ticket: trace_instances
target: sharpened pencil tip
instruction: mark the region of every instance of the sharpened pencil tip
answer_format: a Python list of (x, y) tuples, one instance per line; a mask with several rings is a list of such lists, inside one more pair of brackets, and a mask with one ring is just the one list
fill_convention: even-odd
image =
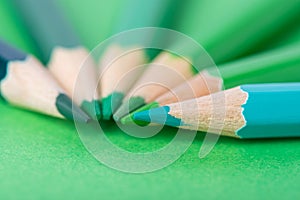
[(173, 116), (169, 114), (170, 109), (168, 106), (164, 106), (162, 107), (156, 108), (140, 112), (138, 112), (133, 115), (133, 119), (138, 121), (142, 121), (150, 123), (154, 123), (176, 127), (181, 125), (182, 123), (181, 119), (176, 118)]
[(101, 115), (101, 108), (99, 100), (94, 100), (90, 101), (83, 101), (81, 105), (81, 109), (86, 112), (89, 116), (95, 120), (100, 120), (102, 116)]
[(125, 117), (121, 118), (120, 122), (125, 125), (132, 124), (134, 123), (134, 121), (131, 114), (127, 115)]
[(117, 121), (122, 120), (120, 119), (127, 115), (131, 112), (144, 105), (145, 105), (145, 101), (144, 98), (138, 96), (136, 97), (132, 97), (127, 100), (124, 102), (113, 116), (114, 120)]
[(160, 106), (158, 102), (154, 102), (150, 103), (138, 109), (126, 116), (121, 119), (121, 123), (125, 125), (127, 124), (131, 124), (133, 123), (137, 124), (141, 126), (145, 126), (149, 124), (148, 122), (138, 121), (133, 119), (133, 115), (136, 113), (144, 111), (151, 109), (156, 108)]
[(106, 120), (110, 120), (113, 113), (118, 109), (121, 104), (124, 97), (124, 94), (119, 92), (114, 92), (112, 93), (106, 97), (102, 99), (103, 110), (103, 119)]
[(124, 125), (129, 125), (136, 124), (140, 126), (146, 126), (150, 124), (151, 123), (143, 121), (135, 120), (133, 119), (133, 115), (135, 114), (132, 113), (128, 115), (122, 118), (121, 118), (120, 122)]
[(79, 121), (80, 122), (88, 122), (90, 119), (90, 117), (77, 106), (76, 105), (72, 105), (72, 101), (69, 97), (62, 93), (58, 95), (56, 99), (56, 106), (58, 110), (66, 119)]

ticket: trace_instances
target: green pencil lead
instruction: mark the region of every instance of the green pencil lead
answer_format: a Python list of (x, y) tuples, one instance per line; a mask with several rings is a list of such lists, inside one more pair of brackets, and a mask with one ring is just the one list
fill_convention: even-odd
[(131, 125), (136, 124), (140, 126), (146, 126), (150, 124), (150, 122), (141, 121), (139, 120), (135, 120), (133, 117), (133, 113), (130, 114), (124, 117), (120, 120), (122, 124), (127, 125)]
[(102, 110), (101, 103), (98, 99), (95, 103), (96, 117), (98, 120), (99, 121), (102, 117)]
[(72, 103), (71, 99), (64, 94), (59, 94), (57, 98), (56, 99), (56, 106), (58, 110), (62, 115), (66, 117), (66, 119), (79, 121), (80, 122), (88, 122), (90, 119), (90, 117), (77, 106)]
[(96, 120), (100, 120), (101, 118), (101, 109), (100, 102), (97, 100), (94, 100), (90, 101), (83, 101), (81, 105), (81, 109), (87, 113), (92, 119)]
[(103, 107), (102, 112), (104, 121), (105, 120), (110, 120), (113, 113), (118, 109), (121, 104), (124, 97), (124, 94), (119, 92), (114, 92), (112, 93), (106, 97), (102, 99), (102, 103)]
[(141, 106), (145, 105), (145, 100), (141, 97), (132, 97), (130, 98), (124, 102), (113, 116), (113, 117), (115, 121), (119, 121), (120, 119), (136, 109), (141, 107)]

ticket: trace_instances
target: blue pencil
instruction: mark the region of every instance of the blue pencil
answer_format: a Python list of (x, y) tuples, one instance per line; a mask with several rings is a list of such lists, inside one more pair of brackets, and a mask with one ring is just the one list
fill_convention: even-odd
[(207, 96), (172, 104), (157, 108), (144, 111), (134, 114), (133, 119), (140, 121), (149, 122), (167, 125), (187, 129), (203, 131), (214, 133), (220, 133), (222, 135), (244, 139), (259, 138), (290, 137), (296, 137), (300, 136), (300, 83), (275, 83), (273, 84), (255, 84), (243, 85)]

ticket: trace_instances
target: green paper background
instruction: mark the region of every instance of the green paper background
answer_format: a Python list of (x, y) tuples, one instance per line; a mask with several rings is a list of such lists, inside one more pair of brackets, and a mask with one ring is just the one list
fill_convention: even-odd
[[(84, 148), (72, 123), (19, 109), (10, 106), (0, 101), (0, 112), (2, 116), (0, 122), (0, 199), (116, 199), (121, 197), (125, 199), (186, 199), (190, 198), (221, 199), (296, 199), (300, 194), (299, 190), (300, 180), (300, 139), (240, 140), (221, 137), (212, 152), (205, 158), (200, 160), (197, 155), (203, 140), (203, 135), (199, 134), (193, 144), (182, 157), (170, 166), (162, 170), (151, 173), (138, 175), (122, 173), (106, 167), (93, 158)], [(86, 2), (82, 1), (63, 0), (59, 1), (88, 48), (92, 48), (108, 36), (118, 12), (126, 1), (119, 1), (115, 0), (105, 1), (91, 0)], [(38, 51), (32, 44), (20, 21), (16, 16), (8, 0), (0, 2), (0, 36), (15, 45), (38, 56)], [(132, 138), (113, 128), (108, 137), (115, 143), (132, 151), (157, 149), (172, 140), (175, 129), (170, 129), (151, 139), (144, 140)]]

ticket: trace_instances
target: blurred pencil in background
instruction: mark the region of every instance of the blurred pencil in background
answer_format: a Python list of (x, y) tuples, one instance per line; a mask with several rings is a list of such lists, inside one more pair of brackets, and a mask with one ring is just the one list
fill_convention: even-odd
[(264, 46), (274, 42), (268, 39), (274, 37), (279, 32), (283, 30), (290, 30), (294, 26), (298, 26), (297, 21), (299, 18), (299, 12), (300, 6), (299, 2), (292, 0), (287, 0), (283, 2), (282, 0), (264, 0), (266, 1), (255, 0), (246, 2), (237, 0), (222, 0), (217, 3), (212, 1), (206, 0), (200, 1), (192, 0), (183, 8), (181, 15), (178, 19), (177, 30), (191, 37), (201, 44), (214, 60), (217, 65), (255, 52), (258, 46)]
[[(93, 117), (100, 115), (100, 109), (98, 100), (97, 83), (97, 78), (96, 67), (93, 59), (88, 57), (89, 51), (81, 44), (80, 40), (70, 25), (53, 0), (36, 1), (34, 0), (16, 0), (14, 3), (26, 25), (28, 30), (31, 34), (35, 42), (42, 54), (42, 60), (48, 67), (50, 71), (67, 92), (68, 96), (73, 96), (75, 84), (78, 85), (76, 93), (74, 101)], [(77, 78), (84, 61), (85, 65), (84, 70), (85, 76), (79, 76), (82, 78)]]
[(285, 33), (280, 34), (276, 39), (269, 43), (264, 46), (265, 51), (266, 50), (270, 50), (275, 48), (288, 46), (292, 44), (300, 43), (300, 13), (299, 13), (297, 18), (294, 21), (296, 22), (292, 28), (286, 29), (281, 30)]

